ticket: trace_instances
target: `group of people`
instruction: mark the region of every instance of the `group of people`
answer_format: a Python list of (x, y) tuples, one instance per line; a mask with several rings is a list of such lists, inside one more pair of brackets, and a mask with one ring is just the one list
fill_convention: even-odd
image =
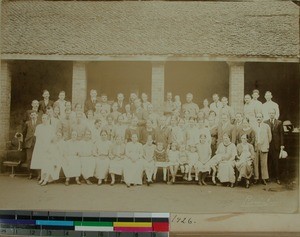
[(49, 91), (45, 90), (41, 101), (33, 100), (31, 104), (32, 108), (26, 112), (24, 120), (24, 146), (25, 147), (30, 180), (36, 172), (41, 186), (54, 180), (58, 180), (62, 169), (65, 177), (65, 185), (69, 185), (72, 177), (78, 185), (83, 181), (92, 185), (92, 177), (96, 178), (99, 186), (109, 178), (113, 186), (117, 175), (129, 187), (133, 185), (142, 185), (144, 176), (148, 186), (156, 180), (158, 168), (162, 169), (163, 181), (174, 183), (179, 173), (187, 181), (195, 180), (200, 185), (207, 185), (207, 175), (211, 175), (212, 183), (216, 185), (218, 179), (222, 184), (232, 187), (238, 182), (245, 180), (245, 187), (249, 189), (250, 179), (254, 176), (254, 184), (261, 180), (264, 185), (270, 180), (269, 174), (280, 185), (279, 168), (279, 154), (284, 149), (283, 142), (283, 127), (279, 117), (279, 105), (272, 101), (272, 95), (270, 91), (265, 92), (266, 103), (259, 102), (259, 91), (255, 89), (251, 95), (245, 95), (244, 111), (237, 111), (229, 105), (226, 97), (219, 98), (218, 94), (213, 94), (211, 104), (206, 98), (201, 109), (193, 100), (193, 96), (190, 92), (186, 96), (186, 102), (182, 103), (178, 94), (173, 98), (172, 92), (167, 93), (162, 112), (158, 112), (149, 101), (146, 93), (141, 93), (141, 98), (135, 93), (131, 93), (126, 104), (123, 93), (119, 93), (115, 101), (109, 101), (107, 95), (103, 93), (99, 98), (96, 90), (92, 89), (88, 98), (83, 105), (79, 103), (72, 105), (70, 101), (65, 101), (66, 95), (64, 91), (60, 92), (55, 102), (51, 100)]

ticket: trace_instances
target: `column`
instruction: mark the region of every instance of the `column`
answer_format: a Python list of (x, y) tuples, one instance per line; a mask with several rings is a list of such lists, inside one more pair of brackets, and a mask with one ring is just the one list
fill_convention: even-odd
[(84, 107), (84, 103), (86, 99), (87, 93), (87, 82), (86, 67), (86, 63), (84, 62), (73, 62), (73, 67), (72, 86), (72, 104), (75, 105), (76, 103), (80, 103), (82, 105), (82, 109)]
[(227, 62), (229, 66), (229, 104), (233, 107), (235, 112), (243, 112), (244, 96), (244, 62)]
[(151, 99), (152, 97), (152, 102), (154, 109), (157, 113), (161, 114), (163, 113), (164, 93), (164, 66), (165, 62), (152, 62), (152, 92)]
[(0, 86), (0, 112), (1, 110), (0, 117), (0, 153), (2, 158), (3, 153), (6, 148), (6, 142), (9, 141), (10, 118), (11, 93), (11, 81), (10, 66), (8, 62), (6, 61), (1, 61)]

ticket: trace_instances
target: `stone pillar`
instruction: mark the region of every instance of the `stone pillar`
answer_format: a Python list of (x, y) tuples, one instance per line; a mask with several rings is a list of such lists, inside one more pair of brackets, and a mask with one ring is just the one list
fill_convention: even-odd
[(165, 62), (152, 62), (152, 92), (151, 96), (152, 102), (154, 109), (157, 113), (161, 114), (163, 113), (164, 93), (164, 66)]
[(76, 103), (80, 103), (82, 106), (83, 109), (84, 107), (84, 103), (86, 99), (87, 93), (87, 82), (86, 67), (86, 63), (84, 62), (73, 62), (73, 67), (72, 86), (72, 103), (73, 107)]
[(234, 109), (235, 112), (243, 112), (244, 98), (244, 62), (227, 62), (229, 66), (229, 103)]
[(0, 140), (0, 152), (2, 157), (4, 151), (6, 148), (6, 142), (9, 141), (10, 118), (11, 93), (11, 79), (10, 66), (8, 62), (6, 61), (2, 61), (1, 59), (0, 88)]

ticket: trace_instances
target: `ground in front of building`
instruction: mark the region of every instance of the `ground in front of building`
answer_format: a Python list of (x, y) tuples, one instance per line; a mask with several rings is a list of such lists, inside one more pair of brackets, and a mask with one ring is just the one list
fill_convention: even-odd
[(220, 186), (200, 186), (192, 184), (176, 184), (170, 185), (162, 183), (153, 184), (149, 187), (145, 186), (137, 186), (128, 188), (123, 184), (115, 184), (113, 187), (108, 184), (104, 184), (100, 186), (83, 184), (79, 185), (73, 184), (66, 186), (61, 182), (49, 184), (45, 186), (39, 186), (36, 180), (29, 180), (25, 177), (18, 177), (12, 178), (2, 174), (0, 177), (0, 209), (29, 210), (54, 210), (61, 211), (65, 210), (72, 211), (130, 211), (135, 212), (139, 211), (154, 212), (191, 213), (213, 213), (236, 212), (275, 213), (295, 213), (298, 209), (298, 189), (291, 189), (284, 185), (279, 185), (275, 183), (270, 183), (266, 186), (262, 185), (258, 185), (252, 186), (248, 189), (241, 187), (232, 188)]

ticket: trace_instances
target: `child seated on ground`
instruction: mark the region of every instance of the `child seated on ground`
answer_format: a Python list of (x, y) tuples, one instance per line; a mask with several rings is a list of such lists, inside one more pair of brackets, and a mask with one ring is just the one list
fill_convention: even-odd
[(167, 181), (167, 169), (169, 166), (169, 164), (166, 153), (166, 150), (165, 150), (162, 142), (158, 142), (154, 153), (155, 161), (155, 166), (156, 166), (154, 174), (154, 180), (156, 180), (157, 171), (159, 167), (163, 168), (163, 181)]
[(179, 151), (177, 149), (177, 145), (176, 143), (172, 143), (167, 155), (168, 155), (169, 163), (169, 168), (172, 178), (172, 183), (176, 182), (175, 181), (176, 175), (178, 170), (179, 162)]
[(188, 179), (189, 167), (188, 160), (188, 156), (186, 151), (185, 146), (184, 144), (181, 144), (179, 150), (179, 165), (181, 172), (183, 176), (183, 179), (186, 180)]

